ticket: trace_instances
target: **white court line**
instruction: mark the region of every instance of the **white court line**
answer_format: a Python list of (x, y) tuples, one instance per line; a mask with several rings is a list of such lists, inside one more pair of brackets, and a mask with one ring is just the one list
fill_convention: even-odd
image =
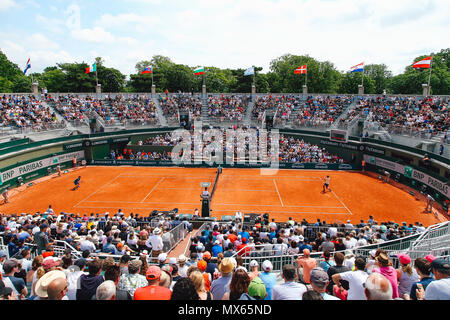
[[(260, 204), (262, 205), (255, 204), (251, 205), (243, 204), (220, 204), (214, 203), (214, 205), (221, 206), (236, 206), (257, 207), (279, 207), (279, 205), (274, 205)], [(286, 208), (320, 208), (324, 209), (329, 208), (346, 208), (344, 207), (338, 206), (340, 207), (330, 206), (283, 206)], [(96, 201), (90, 200), (92, 201), (85, 201), (83, 202), (92, 203), (122, 203), (139, 204), (143, 202), (120, 201)], [(169, 202), (145, 202), (145, 204), (175, 204), (173, 205), (181, 204), (194, 205), (201, 204), (199, 200), (199, 203), (191, 203)]]
[(151, 190), (141, 202), (142, 203), (146, 200), (144, 199), (148, 199), (147, 198), (154, 190), (157, 186), (159, 184), (166, 178), (164, 177), (162, 177), (154, 186)]
[(282, 206), (283, 208), (284, 206), (284, 205), (279, 192), (277, 186), (275, 179), (273, 179), (273, 182), (275, 186), (276, 190), (277, 193)]
[(85, 201), (91, 197), (93, 195), (99, 191), (107, 185), (109, 184), (121, 176), (121, 174), (118, 174), (117, 176), (106, 183), (99, 188), (95, 191), (79, 202), (75, 205), (72, 207), (77, 207), (80, 203)]
[(334, 195), (341, 203), (350, 214), (353, 215), (352, 213), (347, 207), (340, 199), (335, 193), (334, 191), (331, 191)]
[[(348, 212), (343, 213), (339, 212), (308, 212), (300, 211), (302, 212), (292, 211), (286, 211), (288, 212), (280, 211), (272, 211), (268, 210), (264, 211), (250, 210), (246, 210), (256, 213), (267, 213), (265, 212), (274, 213), (297, 214), (329, 214), (344, 215), (348, 215)], [(114, 207), (108, 206), (97, 207), (89, 206), (79, 206), (78, 208), (101, 209), (112, 209), (119, 208), (119, 207), (123, 209), (144, 209), (142, 210), (152, 209), (159, 206), (141, 207), (133, 207), (121, 206), (117, 205), (119, 206), (112, 206)], [(243, 211), (240, 209), (220, 210), (216, 210), (212, 209), (213, 212), (228, 212)], [(192, 208), (182, 208), (178, 207), (179, 210), (192, 210)], [(194, 204), (192, 205), (196, 205), (198, 204)]]
[[(350, 214), (351, 215), (353, 215), (351, 211), (348, 208), (343, 202), (336, 194), (335, 192), (331, 190), (331, 192), (335, 197), (344, 207)], [(325, 178), (322, 178), (324, 182), (325, 182)]]
[[(300, 179), (302, 178), (319, 180), (323, 178), (319, 177), (311, 176), (276, 176), (275, 178), (281, 178), (296, 179)], [(270, 178), (274, 178), (272, 177), (268, 176), (252, 175), (248, 175), (232, 174), (228, 174), (224, 173), (223, 176), (224, 177), (251, 177)]]
[[(273, 213), (277, 213), (296, 214), (343, 214), (348, 215), (348, 212), (343, 213), (341, 212), (307, 212), (301, 211), (303, 212), (291, 211), (286, 211), (288, 212), (282, 211), (268, 211), (270, 210), (264, 211), (250, 210), (246, 210), (246, 211), (254, 213), (267, 213), (265, 212)], [(226, 212), (243, 211), (240, 209), (220, 210), (216, 210), (212, 209), (213, 212)]]

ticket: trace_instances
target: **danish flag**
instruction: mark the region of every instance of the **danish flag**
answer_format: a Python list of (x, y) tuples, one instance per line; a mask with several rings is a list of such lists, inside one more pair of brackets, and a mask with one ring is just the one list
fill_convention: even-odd
[(294, 74), (306, 74), (307, 72), (307, 65), (303, 65), (294, 70)]

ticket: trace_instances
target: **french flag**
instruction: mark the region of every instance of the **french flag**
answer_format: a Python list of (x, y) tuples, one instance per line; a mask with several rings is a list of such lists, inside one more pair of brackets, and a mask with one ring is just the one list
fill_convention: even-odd
[(30, 59), (31, 58), (29, 58), (26, 64), (26, 67), (24, 71), (23, 72), (24, 76), (25, 75), (28, 69), (31, 68)]
[(350, 68), (350, 73), (357, 72), (363, 72), (364, 70), (364, 62), (361, 63)]
[(143, 74), (152, 73), (152, 67), (150, 66), (145, 67), (144, 69), (141, 73)]

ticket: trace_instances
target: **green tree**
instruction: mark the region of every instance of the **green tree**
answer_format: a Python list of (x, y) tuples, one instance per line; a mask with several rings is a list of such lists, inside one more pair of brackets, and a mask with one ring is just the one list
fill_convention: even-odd
[(389, 80), (392, 76), (392, 73), (385, 64), (370, 64), (365, 66), (365, 68), (364, 73), (374, 81), (375, 89), (374, 88), (374, 93), (378, 94), (382, 94), (385, 89), (387, 89)]
[[(343, 94), (358, 94), (358, 85), (362, 85), (362, 81), (363, 73), (359, 72), (352, 73), (348, 72), (344, 75), (343, 75), (338, 85), (338, 93)], [(375, 81), (366, 75), (364, 75), (364, 82), (363, 80), (364, 92), (366, 94), (373, 94), (375, 91)]]

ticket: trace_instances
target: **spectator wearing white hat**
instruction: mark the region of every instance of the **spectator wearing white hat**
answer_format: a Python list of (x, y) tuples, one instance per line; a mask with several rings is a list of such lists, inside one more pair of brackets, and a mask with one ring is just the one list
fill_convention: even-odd
[[(60, 291), (64, 291), (64, 295), (62, 295), (61, 299), (67, 300), (67, 298), (64, 298), (67, 292), (66, 287), (67, 283), (66, 279), (66, 275), (63, 271), (59, 270), (52, 270), (43, 275), (37, 282), (35, 287), (36, 295), (37, 295), (34, 300), (47, 300), (51, 299), (55, 300), (60, 297)], [(65, 284), (64, 287), (59, 281), (51, 286), (52, 282), (58, 279), (62, 279)], [(48, 290), (50, 286), (50, 293), (51, 297), (50, 298)]]
[(187, 257), (183, 254), (182, 254), (177, 258), (178, 272), (181, 277), (187, 277), (187, 271), (189, 266), (187, 264)]
[(249, 266), (250, 270), (249, 274), (250, 280), (251, 282), (254, 278), (259, 277), (260, 272), (259, 271), (259, 265), (257, 261), (255, 260), (251, 260)]
[(265, 283), (267, 295), (264, 300), (272, 300), (272, 293), (273, 289), (277, 282), (276, 274), (272, 273), (273, 267), (272, 263), (268, 260), (264, 260), (262, 264), (262, 271), (259, 275), (260, 279)]
[(167, 264), (167, 254), (165, 253), (160, 253), (157, 258), (160, 269), (161, 268)]
[(155, 258), (159, 256), (162, 252), (163, 246), (164, 246), (163, 241), (161, 235), (162, 232), (160, 228), (154, 228), (153, 232), (151, 236), (150, 235), (146, 243), (147, 246), (152, 248), (152, 257)]

